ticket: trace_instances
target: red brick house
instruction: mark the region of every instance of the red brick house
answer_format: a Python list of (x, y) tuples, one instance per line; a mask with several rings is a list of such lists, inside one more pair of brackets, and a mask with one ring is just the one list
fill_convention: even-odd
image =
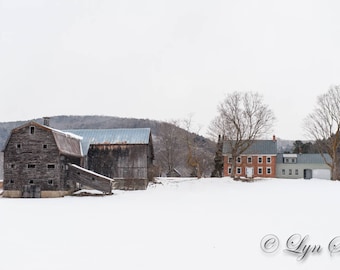
[[(272, 140), (257, 140), (253, 142), (253, 144), (236, 159), (236, 170), (235, 177), (257, 177), (276, 178), (276, 166), (277, 146), (277, 142), (274, 136)], [(224, 171), (224, 176), (230, 176), (231, 174), (232, 163), (230, 141), (225, 141), (223, 145)]]

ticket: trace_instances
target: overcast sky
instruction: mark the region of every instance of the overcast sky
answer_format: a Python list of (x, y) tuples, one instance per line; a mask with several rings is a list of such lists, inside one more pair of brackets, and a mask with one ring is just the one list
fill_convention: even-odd
[(26, 120), (43, 116), (66, 115), (104, 115), (124, 117), (146, 118), (158, 120), (183, 119), (192, 113), (194, 122), (201, 127), (202, 134), (217, 113), (217, 105), (229, 93), (236, 91), (253, 91), (262, 94), (265, 102), (275, 113), (277, 121), (274, 131), (277, 137), (284, 139), (304, 139), (303, 120), (313, 109), (317, 96), (327, 91), (331, 85), (340, 84), (340, 0), (259, 0), (255, 1), (247, 0), (96, 0), (0, 0), (0, 121)]

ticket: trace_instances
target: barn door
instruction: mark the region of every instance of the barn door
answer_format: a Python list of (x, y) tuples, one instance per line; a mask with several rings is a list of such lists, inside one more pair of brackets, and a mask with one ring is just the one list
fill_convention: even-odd
[(41, 198), (41, 190), (40, 186), (39, 186), (32, 184), (30, 185), (24, 185), (22, 195), (23, 198)]
[(311, 179), (312, 178), (312, 174), (313, 174), (311, 169), (305, 169), (304, 172), (304, 179)]

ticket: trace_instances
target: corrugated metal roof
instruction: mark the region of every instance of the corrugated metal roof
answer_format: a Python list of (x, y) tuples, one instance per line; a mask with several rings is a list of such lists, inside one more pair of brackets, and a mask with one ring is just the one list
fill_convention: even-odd
[[(321, 154), (297, 154), (296, 159), (297, 157), (297, 161), (296, 164), (325, 164), (325, 162)], [(277, 163), (281, 163), (280, 164), (284, 163), (284, 154), (278, 154), (277, 157)], [(331, 162), (331, 158), (328, 154), (324, 154), (326, 158), (327, 162)]]
[[(242, 154), (246, 155), (249, 154), (259, 154), (276, 155), (277, 153), (277, 141), (271, 140), (255, 140), (252, 145), (246, 150)], [(230, 142), (233, 143), (233, 141), (225, 141), (223, 145), (223, 154), (226, 155), (231, 153), (231, 149)]]
[(67, 132), (75, 134), (83, 138), (81, 141), (83, 152), (86, 155), (91, 144), (148, 144), (149, 142), (151, 132), (150, 128), (133, 128), (129, 129), (80, 129), (64, 130)]

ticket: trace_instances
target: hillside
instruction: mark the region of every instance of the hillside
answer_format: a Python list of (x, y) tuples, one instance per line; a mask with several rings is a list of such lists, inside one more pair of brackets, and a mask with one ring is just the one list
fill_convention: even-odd
[[(105, 116), (62, 116), (50, 117), (50, 126), (54, 128), (62, 130), (69, 129), (99, 129), (122, 128), (151, 128), (153, 139), (155, 154), (155, 163), (160, 169), (160, 173), (165, 173), (166, 171), (164, 159), (162, 161), (164, 147), (162, 144), (162, 137), (164, 134), (164, 125), (168, 126), (168, 128), (172, 128), (180, 138), (182, 138), (177, 146), (181, 151), (180, 157), (176, 167), (182, 174), (184, 176), (190, 175), (190, 169), (186, 165), (186, 147), (184, 138), (188, 135), (196, 142), (199, 152), (207, 161), (204, 167), (204, 174), (209, 176), (213, 168), (213, 159), (215, 151), (215, 143), (208, 139), (196, 134), (186, 132), (185, 130), (169, 123), (165, 123), (153, 120), (146, 119), (124, 118)], [(0, 148), (1, 152), (12, 129), (25, 123), (28, 121), (17, 121), (15, 122), (6, 122), (0, 123)], [(39, 123), (43, 123), (43, 118), (33, 120)], [(0, 166), (0, 178), (2, 178), (2, 166)], [(2, 158), (0, 154), (0, 164), (2, 164), (1, 160)]]

